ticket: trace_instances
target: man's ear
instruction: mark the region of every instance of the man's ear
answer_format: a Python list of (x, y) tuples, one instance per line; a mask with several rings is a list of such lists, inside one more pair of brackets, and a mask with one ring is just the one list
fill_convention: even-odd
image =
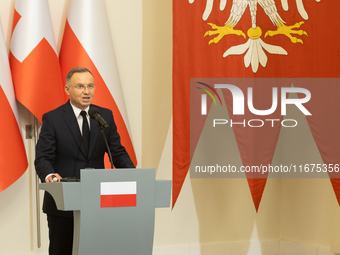
[(69, 94), (69, 88), (66, 84), (65, 86), (65, 91), (68, 96)]

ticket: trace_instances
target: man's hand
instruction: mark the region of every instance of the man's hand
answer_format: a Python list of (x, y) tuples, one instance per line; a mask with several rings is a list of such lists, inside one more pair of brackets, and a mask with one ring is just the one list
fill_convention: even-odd
[(63, 178), (59, 175), (60, 174), (54, 173), (50, 175), (45, 179), (45, 181), (46, 183), (51, 182), (61, 182), (59, 181)]

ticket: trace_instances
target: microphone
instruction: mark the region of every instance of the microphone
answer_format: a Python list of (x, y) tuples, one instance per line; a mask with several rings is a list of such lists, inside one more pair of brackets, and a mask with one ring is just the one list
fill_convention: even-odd
[(104, 128), (110, 127), (109, 126), (105, 120), (99, 115), (99, 112), (97, 108), (92, 106), (91, 107), (88, 112), (89, 116), (92, 118), (97, 120), (99, 125), (98, 126), (99, 129), (103, 136), (103, 138), (105, 142), (107, 150), (111, 164), (111, 169), (113, 169), (113, 163), (111, 151), (106, 137), (104, 133)]
[(105, 120), (99, 115), (99, 112), (97, 108), (96, 107), (92, 107), (90, 108), (88, 113), (91, 118), (96, 119), (101, 127), (105, 128), (109, 127), (109, 126)]

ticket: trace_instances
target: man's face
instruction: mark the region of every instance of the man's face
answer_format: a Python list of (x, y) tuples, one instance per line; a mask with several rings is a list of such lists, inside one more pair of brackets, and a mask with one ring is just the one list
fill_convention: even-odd
[(94, 95), (95, 90), (94, 88), (90, 89), (86, 86), (93, 85), (94, 87), (94, 79), (92, 75), (88, 72), (83, 72), (85, 73), (74, 73), (71, 78), (69, 84), (65, 86), (65, 90), (67, 95), (69, 95), (70, 100), (71, 104), (80, 109), (84, 110), (92, 103)]

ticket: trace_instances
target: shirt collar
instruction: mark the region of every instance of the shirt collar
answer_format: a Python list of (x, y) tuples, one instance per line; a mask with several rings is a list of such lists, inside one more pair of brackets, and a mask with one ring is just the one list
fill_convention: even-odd
[[(71, 104), (73, 103), (70, 103), (74, 112), (74, 113), (77, 118), (80, 114), (82, 110), (78, 108), (73, 105)], [(89, 106), (83, 111), (86, 111), (88, 117), (88, 112), (90, 107)]]

